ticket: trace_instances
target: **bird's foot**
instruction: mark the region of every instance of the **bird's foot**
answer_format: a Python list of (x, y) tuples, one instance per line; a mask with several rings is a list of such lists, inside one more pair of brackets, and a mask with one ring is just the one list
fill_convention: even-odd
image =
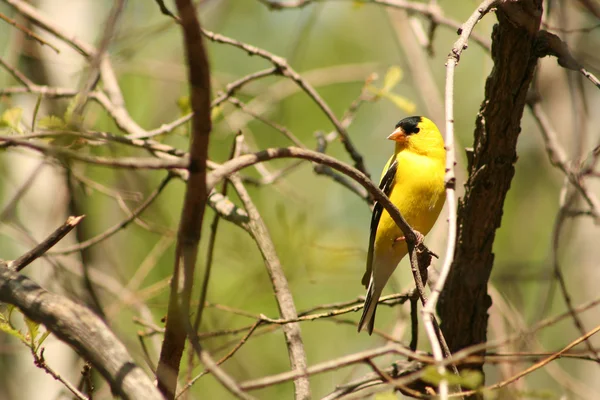
[(416, 243), (415, 243), (417, 246), (422, 243), (424, 242), (424, 235), (423, 235), (418, 231), (415, 230), (414, 232), (416, 236)]

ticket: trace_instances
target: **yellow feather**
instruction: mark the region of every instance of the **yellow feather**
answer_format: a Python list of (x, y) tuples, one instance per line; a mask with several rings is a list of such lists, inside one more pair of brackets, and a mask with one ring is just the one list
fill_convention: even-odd
[[(402, 137), (396, 144), (395, 152), (384, 168), (382, 178), (395, 159), (397, 166), (394, 183), (388, 195), (406, 220), (414, 229), (425, 235), (430, 231), (438, 217), (445, 200), (444, 176), (445, 172), (445, 152), (443, 140), (439, 131), (433, 122), (421, 116), (417, 126), (420, 131)], [(363, 315), (359, 324), (359, 331), (367, 322), (370, 334), (372, 332), (377, 301), (387, 281), (399, 262), (407, 253), (406, 242), (397, 240), (404, 235), (389, 215), (387, 211), (383, 210), (377, 228), (372, 249), (373, 253), (371, 271), (367, 265), (367, 274), (371, 274)]]

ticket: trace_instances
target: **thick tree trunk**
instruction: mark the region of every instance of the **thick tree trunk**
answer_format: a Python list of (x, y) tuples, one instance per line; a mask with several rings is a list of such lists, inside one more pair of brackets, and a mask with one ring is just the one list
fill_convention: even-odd
[[(537, 62), (533, 51), (542, 16), (542, 0), (502, 1), (496, 12), (499, 21), (493, 32), (492, 57), (495, 65), (486, 83), (485, 94), (476, 122), (473, 158), (468, 167), (469, 177), (465, 186), (466, 192), (459, 204), (456, 255), (438, 309), (442, 321), (441, 328), (452, 352), (474, 345), (485, 342), (488, 317), (488, 309), (491, 305), (491, 300), (487, 293), (487, 286), (494, 260), (492, 250), (496, 230), (500, 226), (504, 201), (514, 174), (514, 164), (517, 158), (516, 149), (517, 139), (521, 130), (520, 123), (526, 101), (527, 94)], [(482, 369), (482, 365), (472, 365), (471, 368)]]

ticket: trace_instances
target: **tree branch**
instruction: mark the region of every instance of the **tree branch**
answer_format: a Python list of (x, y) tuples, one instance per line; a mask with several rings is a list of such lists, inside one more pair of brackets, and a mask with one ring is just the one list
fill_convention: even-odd
[[(196, 8), (190, 0), (177, 0), (176, 4), (181, 20), (187, 62), (191, 104), (193, 115), (190, 139), (189, 176), (187, 182), (176, 247), (174, 270), (171, 283), (165, 335), (157, 369), (158, 387), (166, 399), (173, 399), (175, 395), (180, 363), (188, 332), (190, 303), (193, 285), (195, 268), (203, 218), (209, 192), (206, 186), (206, 168), (209, 138), (211, 129), (210, 86), (209, 65), (200, 30), (200, 24), (196, 16)], [(225, 381), (220, 379), (227, 388), (232, 389)], [(223, 374), (215, 375), (218, 380)]]
[(34, 321), (42, 324), (62, 341), (68, 344), (85, 359), (90, 361), (93, 365), (109, 383), (113, 392), (125, 399), (147, 399), (164, 400), (150, 379), (136, 364), (123, 345), (98, 316), (85, 307), (63, 297), (46, 291), (28, 278), (8, 269), (5, 265), (0, 265), (0, 301), (15, 305), (29, 318)]
[(76, 217), (70, 216), (64, 224), (56, 230), (41, 243), (17, 259), (8, 263), (8, 267), (16, 271), (20, 271), (33, 261), (41, 256), (57, 243), (82, 221), (85, 216), (83, 215)]
[[(285, 319), (293, 319), (298, 317), (292, 294), (289, 288), (288, 283), (268, 230), (250, 196), (238, 177), (234, 175), (230, 179), (242, 202), (249, 216), (248, 228), (250, 233), (257, 245), (265, 262), (273, 287), (274, 292), (280, 312), (281, 317)], [(301, 335), (299, 323), (284, 324), (282, 328), (285, 337), (292, 370), (297, 370), (301, 371), (307, 369), (307, 362)], [(310, 388), (308, 378), (301, 376), (294, 379), (295, 391), (295, 397), (298, 400), (310, 399)]]

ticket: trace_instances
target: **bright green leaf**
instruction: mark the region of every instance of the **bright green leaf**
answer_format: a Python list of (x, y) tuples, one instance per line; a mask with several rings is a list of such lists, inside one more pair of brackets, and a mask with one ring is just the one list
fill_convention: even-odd
[(211, 119), (213, 122), (217, 120), (222, 114), (222, 108), (218, 106), (217, 107), (213, 107), (211, 111)]
[(83, 121), (82, 115), (75, 115), (74, 113), (77, 106), (79, 102), (79, 95), (73, 98), (69, 103), (63, 117), (63, 120), (66, 127), (76, 127), (81, 125)]
[(379, 93), (384, 97), (388, 99), (393, 103), (400, 109), (404, 111), (408, 114), (412, 114), (416, 108), (415, 104), (409, 100), (401, 96), (392, 93), (386, 92), (388, 93)]
[(381, 393), (378, 393), (374, 395), (373, 399), (376, 400), (396, 400), (399, 398), (392, 392), (385, 392)]
[(30, 339), (30, 343), (33, 347), (35, 345), (35, 341), (39, 333), (39, 324), (33, 321), (26, 317), (24, 317), (24, 320), (26, 325), (28, 329)]
[(402, 70), (397, 66), (393, 66), (388, 69), (384, 78), (384, 83), (381, 91), (386, 93), (390, 91), (397, 83), (401, 81), (403, 74)]
[(470, 370), (462, 370), (459, 376), (446, 372), (445, 376), (440, 374), (435, 366), (430, 366), (424, 369), (424, 373), (421, 379), (426, 382), (436, 386), (444, 379), (451, 385), (459, 385), (466, 388), (473, 389), (479, 388), (483, 383), (483, 376), (480, 371)]
[(47, 330), (40, 336), (36, 344), (35, 351), (37, 352), (45, 340), (49, 335), (51, 332)]
[(38, 127), (45, 129), (52, 130), (58, 130), (66, 128), (66, 123), (59, 117), (52, 115), (48, 115), (41, 118), (37, 123)]
[(459, 384), (464, 387), (471, 389), (476, 389), (482, 386), (484, 382), (482, 373), (480, 371), (472, 370), (464, 370), (460, 372), (460, 377), (461, 379)]
[(22, 116), (23, 112), (22, 108), (18, 107), (14, 107), (9, 109), (5, 110), (0, 118), (0, 126), (9, 127), (13, 129), (19, 133), (23, 133), (19, 126)]
[(189, 96), (181, 96), (177, 101), (177, 105), (181, 113), (181, 115), (185, 115), (190, 114), (192, 110)]
[(5, 314), (0, 314), (0, 331), (2, 331), (13, 336), (23, 342), (27, 344), (27, 341), (24, 335), (18, 330), (13, 327), (10, 323), (10, 315), (13, 308), (7, 310), (8, 312), (8, 316), (3, 315)]

